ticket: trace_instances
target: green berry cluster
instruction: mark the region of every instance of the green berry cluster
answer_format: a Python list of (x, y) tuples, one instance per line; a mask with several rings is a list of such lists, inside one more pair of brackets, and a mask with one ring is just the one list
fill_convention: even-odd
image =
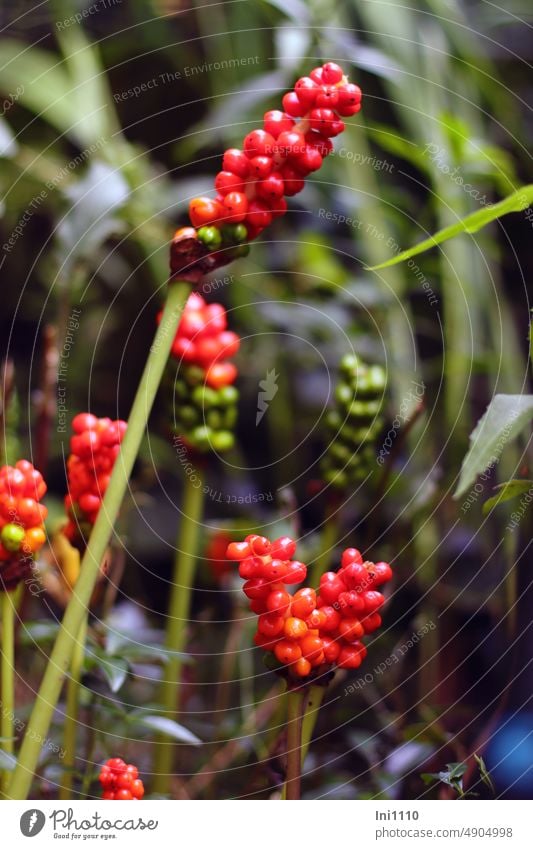
[(235, 386), (228, 385), (215, 389), (205, 385), (205, 371), (196, 365), (186, 365), (181, 367), (174, 385), (174, 427), (178, 435), (182, 437), (196, 450), (202, 453), (213, 451), (220, 453), (228, 451), (233, 447), (235, 439), (233, 429), (237, 420), (237, 408), (239, 393)]
[(375, 444), (384, 422), (382, 411), (386, 381), (385, 369), (377, 365), (366, 366), (354, 353), (343, 356), (340, 365), (340, 379), (335, 390), (335, 408), (329, 412), (327, 417), (328, 447), (321, 464), (322, 477), (325, 482), (341, 490), (364, 479), (372, 468), (375, 461)]
[(250, 249), (247, 243), (248, 234), (246, 227), (242, 224), (236, 224), (232, 225), (227, 225), (221, 228), (213, 225), (205, 225), (199, 228), (197, 232), (198, 239), (211, 251), (217, 250), (222, 247), (233, 248), (230, 255), (232, 259), (247, 255)]

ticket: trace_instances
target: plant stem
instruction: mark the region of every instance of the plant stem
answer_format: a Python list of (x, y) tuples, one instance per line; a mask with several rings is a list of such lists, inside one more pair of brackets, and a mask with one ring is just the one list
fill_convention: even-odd
[[(183, 661), (182, 653), (185, 645), (188, 619), (189, 618), (200, 529), (203, 512), (204, 488), (200, 473), (197, 469), (193, 482), (192, 476), (186, 475), (184, 480), (183, 509), (176, 551), (165, 644), (170, 656), (165, 666), (160, 698), (163, 715), (173, 720), (179, 707), (180, 690)], [(154, 792), (163, 794), (168, 793), (172, 772), (175, 743), (166, 736), (157, 736), (156, 741), (156, 752), (154, 762)]]
[(78, 724), (79, 698), (87, 632), (88, 621), (86, 615), (83, 620), (73, 652), (70, 668), (70, 675), (67, 686), (67, 694), (63, 746), (65, 752), (64, 763), (65, 772), (59, 794), (59, 799), (64, 801), (72, 799), (73, 773), (76, 757), (76, 748)]
[(314, 588), (319, 587), (320, 578), (331, 562), (338, 541), (340, 521), (340, 510), (337, 505), (335, 510), (335, 508), (327, 510), (323, 528), (320, 539), (320, 551), (315, 559), (310, 571), (309, 580), (309, 585)]
[(66, 672), (69, 666), (80, 627), (87, 610), (103, 557), (121, 504), (171, 348), (183, 309), (190, 291), (190, 284), (180, 281), (169, 285), (163, 315), (150, 350), (128, 421), (128, 427), (118, 456), (82, 562), (76, 589), (66, 609), (61, 628), (52, 651), (26, 731), (18, 762), (9, 789), (10, 798), (22, 800), (27, 797), (42, 745), (47, 736)]
[(285, 791), (285, 799), (290, 800), (300, 800), (302, 748), (302, 716), (303, 702), (306, 689), (301, 687), (288, 690), (287, 698), (287, 765)]
[[(14, 642), (15, 620), (15, 605), (12, 593), (2, 590), (1, 595), (2, 629), (1, 696), (1, 735), (3, 739), (2, 748), (7, 754), (13, 754), (14, 748), (14, 713), (15, 705), (14, 682)], [(5, 794), (10, 778), (10, 772), (6, 769), (2, 774), (1, 787)]]
[(321, 705), (325, 695), (326, 689), (326, 685), (318, 684), (314, 684), (309, 687), (305, 694), (305, 699), (303, 707), (302, 734), (301, 751), (301, 763), (303, 767), (309, 748)]

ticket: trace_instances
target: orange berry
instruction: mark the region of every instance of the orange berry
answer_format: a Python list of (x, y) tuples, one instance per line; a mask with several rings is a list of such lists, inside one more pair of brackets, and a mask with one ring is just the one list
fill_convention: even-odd
[(29, 552), (34, 553), (38, 551), (44, 544), (46, 540), (46, 536), (44, 530), (40, 527), (32, 527), (26, 531), (22, 545), (23, 550), (29, 549)]
[(306, 658), (302, 657), (290, 666), (295, 674), (299, 677), (305, 677), (309, 675), (311, 671), (311, 664)]
[(304, 637), (308, 633), (308, 628), (306, 624), (302, 619), (294, 617), (289, 617), (285, 620), (284, 627), (284, 632), (287, 638), (294, 640), (298, 640)]

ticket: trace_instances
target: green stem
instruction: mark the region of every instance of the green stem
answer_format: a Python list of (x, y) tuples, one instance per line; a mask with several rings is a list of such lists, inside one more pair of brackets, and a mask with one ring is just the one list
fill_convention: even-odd
[(325, 685), (315, 684), (310, 686), (309, 690), (305, 693), (305, 700), (303, 708), (302, 732), (301, 755), (302, 768), (303, 767), (309, 748), (321, 705), (325, 695), (326, 689)]
[[(176, 551), (165, 644), (170, 656), (165, 667), (160, 698), (163, 716), (173, 719), (179, 707), (180, 690), (183, 661), (182, 653), (185, 646), (188, 620), (189, 618), (200, 529), (203, 512), (204, 488), (200, 473), (197, 469), (195, 476), (185, 476), (182, 517)], [(158, 736), (156, 740), (156, 752), (154, 762), (154, 792), (164, 794), (169, 792), (173, 765), (175, 746), (174, 742), (166, 736)]]
[[(14, 659), (15, 605), (12, 593), (3, 591), (1, 595), (2, 629), (1, 695), (1, 735), (3, 739), (2, 746), (3, 751), (9, 754), (13, 754), (14, 748), (14, 713), (15, 705), (14, 682)], [(10, 778), (10, 772), (7, 770), (2, 773), (2, 789), (5, 794)]]
[(59, 799), (65, 801), (72, 799), (73, 774), (76, 757), (76, 749), (78, 724), (79, 699), (81, 684), (81, 677), (83, 666), (88, 623), (86, 615), (82, 623), (74, 649), (70, 669), (70, 674), (67, 686), (66, 710), (63, 743), (63, 747), (65, 752), (64, 763), (65, 772), (59, 794)]
[(127, 431), (113, 469), (112, 476), (90, 537), (82, 563), (76, 589), (67, 607), (26, 731), (17, 766), (9, 788), (9, 798), (21, 800), (27, 798), (43, 741), (46, 739), (65, 676), (68, 669), (81, 624), (86, 613), (104, 554), (121, 504), (171, 348), (183, 309), (190, 291), (190, 284), (183, 282), (170, 284), (162, 318), (149, 353), (129, 418)]
[(322, 533), (320, 539), (320, 551), (313, 564), (310, 570), (309, 581), (309, 585), (316, 589), (319, 585), (321, 575), (326, 571), (333, 557), (335, 548), (338, 542), (340, 519), (340, 512), (338, 508), (337, 510), (328, 510), (326, 516)]
[(287, 765), (285, 791), (284, 796), (286, 800), (300, 800), (302, 751), (302, 716), (303, 704), (306, 688), (301, 687), (288, 690), (287, 697)]

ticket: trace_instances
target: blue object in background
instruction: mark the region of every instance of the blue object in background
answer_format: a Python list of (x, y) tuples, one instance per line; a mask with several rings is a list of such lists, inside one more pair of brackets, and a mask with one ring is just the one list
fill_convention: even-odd
[(533, 712), (522, 712), (514, 715), (508, 714), (503, 716), (485, 751), (485, 761), (490, 774), (496, 786), (498, 794), (502, 794), (508, 798), (533, 798)]

